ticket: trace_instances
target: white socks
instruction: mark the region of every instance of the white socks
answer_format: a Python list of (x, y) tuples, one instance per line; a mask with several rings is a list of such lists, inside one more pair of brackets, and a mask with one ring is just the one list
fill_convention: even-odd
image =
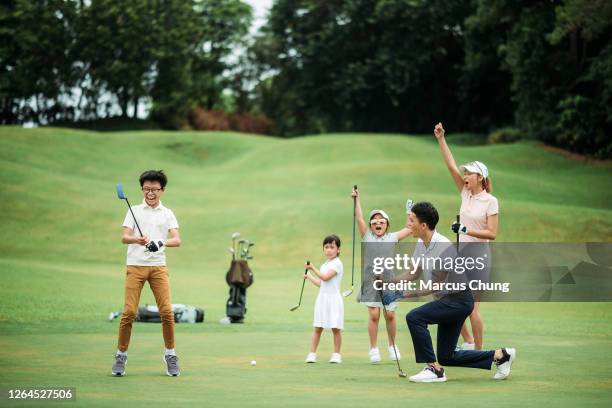
[(127, 351), (125, 352), (119, 351), (121, 350), (117, 350), (117, 353), (115, 354), (120, 355), (127, 355)]
[(175, 349), (165, 349), (165, 355), (171, 355), (176, 356)]

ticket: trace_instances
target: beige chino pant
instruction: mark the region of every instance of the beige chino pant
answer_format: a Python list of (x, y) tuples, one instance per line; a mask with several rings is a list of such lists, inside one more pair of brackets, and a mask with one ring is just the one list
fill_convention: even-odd
[(125, 298), (124, 307), (119, 327), (118, 345), (118, 349), (123, 352), (127, 351), (131, 337), (132, 323), (136, 317), (140, 296), (144, 283), (148, 281), (155, 298), (162, 322), (162, 327), (164, 342), (167, 349), (174, 349), (174, 326), (175, 322), (171, 304), (171, 295), (169, 277), (166, 266), (138, 266), (128, 265), (127, 268), (125, 284)]

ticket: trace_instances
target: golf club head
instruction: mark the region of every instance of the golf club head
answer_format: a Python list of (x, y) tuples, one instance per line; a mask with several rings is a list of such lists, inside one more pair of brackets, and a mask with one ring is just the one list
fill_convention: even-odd
[(292, 307), (288, 310), (290, 311), (294, 311), (298, 309), (300, 305), (296, 305)]
[(409, 199), (406, 202), (406, 210), (408, 214), (411, 210), (414, 204), (413, 200)]
[(118, 183), (116, 186), (117, 195), (119, 199), (126, 199), (126, 197), (124, 193), (123, 188), (121, 183)]
[(234, 249), (230, 247), (230, 248), (227, 249), (228, 252), (233, 254), (235, 253)]
[(342, 293), (343, 297), (347, 297), (351, 295), (353, 293), (353, 289), (352, 288), (347, 290)]
[(233, 239), (238, 239), (236, 238), (240, 237), (240, 233), (238, 232), (234, 232), (231, 237)]
[(402, 370), (400, 370), (398, 374), (399, 377), (402, 378), (406, 378), (407, 376), (407, 374)]

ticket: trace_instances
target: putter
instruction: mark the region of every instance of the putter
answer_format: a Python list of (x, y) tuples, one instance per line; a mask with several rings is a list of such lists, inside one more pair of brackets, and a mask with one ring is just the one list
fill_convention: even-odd
[[(306, 274), (308, 270), (309, 269), (305, 269), (304, 276), (300, 293), (299, 300), (298, 304), (294, 306), (289, 309), (290, 311), (294, 311), (300, 307), (303, 293), (304, 287), (305, 282), (307, 278), (306, 279)], [(311, 262), (307, 261), (307, 265), (311, 264), (309, 263)]]
[[(354, 197), (353, 216), (353, 221), (352, 244), (352, 261), (351, 284), (351, 289), (345, 291), (342, 295), (346, 297), (350, 296), (353, 292), (354, 288), (354, 272), (355, 250), (355, 237), (356, 215), (356, 197)], [(354, 185), (354, 191), (357, 191), (357, 185)]]
[(125, 200), (128, 206), (129, 210), (132, 215), (139, 232), (141, 236), (145, 236), (144, 235), (141, 230), (137, 221), (127, 197), (124, 193), (123, 191), (122, 184), (118, 183), (116, 186), (117, 195), (119, 199)]
[[(398, 374), (399, 378), (406, 378), (407, 374), (402, 370), (398, 359), (397, 356), (396, 344), (393, 345), (393, 349), (395, 356), (395, 360), (397, 364)], [(379, 291), (379, 295), (381, 300), (382, 307), (385, 315), (387, 314), (387, 310), (383, 300), (382, 289)], [(384, 315), (383, 317), (385, 321), (385, 326), (388, 331), (388, 325), (387, 320)], [(377, 275), (381, 277), (380, 278), (376, 280), (382, 280), (382, 275)]]

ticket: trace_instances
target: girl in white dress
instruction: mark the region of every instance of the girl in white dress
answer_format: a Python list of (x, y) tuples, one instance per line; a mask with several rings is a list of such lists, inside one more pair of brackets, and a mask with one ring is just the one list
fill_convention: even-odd
[(344, 312), (343, 299), (340, 292), (341, 280), (343, 273), (343, 265), (339, 258), (341, 242), (339, 237), (335, 235), (328, 235), (323, 242), (323, 251), (327, 259), (325, 263), (318, 269), (311, 264), (305, 264), (307, 271), (304, 276), (320, 289), (315, 303), (313, 327), (310, 350), (306, 359), (306, 363), (316, 363), (316, 352), (323, 329), (332, 329), (334, 344), (334, 350), (329, 361), (331, 363), (341, 363), (341, 332), (344, 326)]

